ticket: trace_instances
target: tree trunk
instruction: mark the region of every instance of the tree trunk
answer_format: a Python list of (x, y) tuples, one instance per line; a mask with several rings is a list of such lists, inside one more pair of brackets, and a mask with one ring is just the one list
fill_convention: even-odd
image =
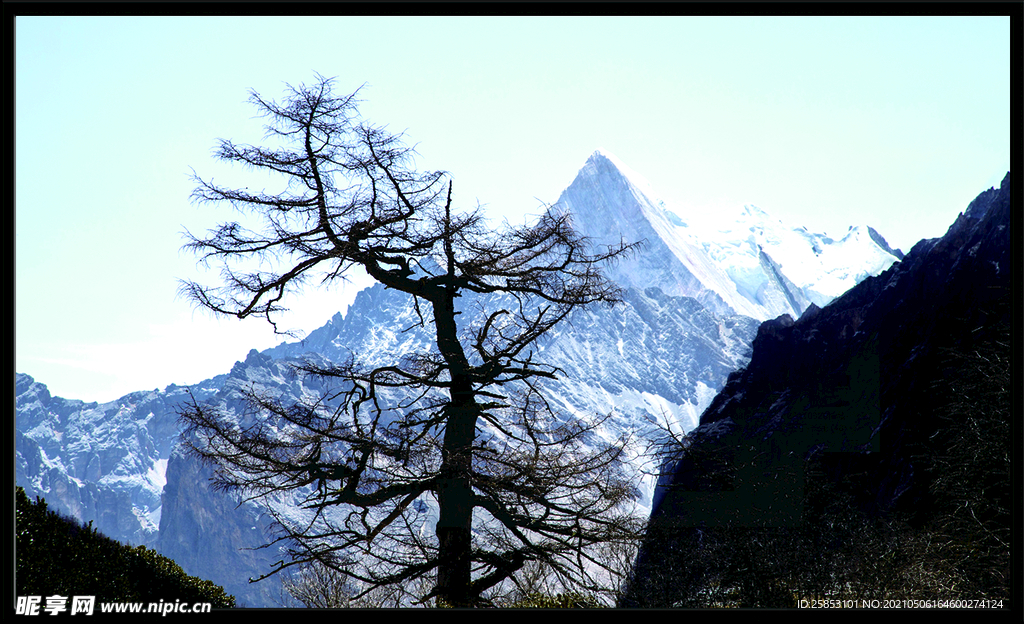
[(439, 518), (436, 528), (440, 549), (440, 562), (438, 570), (438, 589), (440, 596), (452, 606), (471, 606), (477, 596), (470, 596), (471, 571), (472, 486), (470, 476), (472, 461), (472, 444), (474, 439), (478, 408), (471, 393), (459, 392), (453, 394), (453, 400), (450, 405), (443, 445), (440, 485), (438, 492)]
[(434, 308), (439, 350), (448, 363), (451, 377), (450, 402), (448, 406), (437, 495), (439, 506), (439, 519), (436, 528), (440, 551), (436, 592), (449, 606), (460, 607), (474, 606), (477, 596), (471, 595), (471, 570), (473, 493), (471, 479), (472, 451), (479, 411), (472, 384), (467, 374), (469, 364), (457, 335), (453, 297), (434, 303)]

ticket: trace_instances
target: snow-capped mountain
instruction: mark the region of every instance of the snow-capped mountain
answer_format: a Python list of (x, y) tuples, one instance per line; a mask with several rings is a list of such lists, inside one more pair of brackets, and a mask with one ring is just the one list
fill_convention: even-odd
[(676, 213), (658, 197), (649, 182), (606, 151), (598, 150), (590, 157), (573, 182), (562, 194), (555, 206), (572, 214), (574, 226), (601, 246), (645, 240), (645, 251), (610, 268), (610, 274), (623, 285), (646, 287), (654, 284), (668, 294), (693, 297), (718, 314), (742, 314), (762, 321), (784, 314), (799, 317), (812, 302), (820, 307), (870, 275), (876, 275), (903, 256), (898, 250), (892, 250), (878, 233), (868, 226), (854, 226), (839, 240), (808, 232), (805, 227), (789, 227), (755, 206), (707, 215)]
[[(564, 372), (546, 386), (546, 397), (570, 415), (612, 414), (602, 434), (611, 438), (645, 429), (650, 417), (666, 420), (679, 430), (691, 430), (732, 371), (746, 364), (759, 321), (786, 313), (798, 317), (812, 302), (822, 306), (844, 286), (888, 267), (898, 257), (871, 228), (854, 228), (839, 241), (787, 227), (749, 206), (729, 221), (699, 226), (668, 210), (644, 180), (606, 152), (596, 152), (555, 205), (571, 214), (574, 225), (600, 245), (645, 240), (645, 247), (634, 256), (610, 268), (610, 275), (625, 288), (623, 302), (613, 308), (586, 308), (537, 343), (537, 356)], [(239, 414), (245, 409), (238, 390), (256, 381), (295, 399), (312, 389), (289, 372), (290, 363), (307, 356), (342, 362), (355, 355), (368, 362), (429, 350), (430, 332), (415, 327), (418, 317), (411, 298), (377, 284), (360, 293), (345, 315), (338, 314), (304, 340), (250, 354), (227, 373), (187, 389), (171, 385), (165, 391), (136, 392), (104, 405), (51, 397), (44, 386), (25, 375), (17, 375), (17, 481), (30, 496), (43, 495), (52, 507), (87, 521), (114, 539), (153, 546), (192, 574), (213, 580), (248, 606), (276, 606), (281, 591), (272, 581), (249, 586), (246, 579), (266, 572), (276, 556), (269, 550), (247, 550), (267, 542), (269, 526), (259, 506), (207, 488), (208, 470), (178, 450), (177, 408), (190, 395)], [(642, 508), (650, 509), (654, 482), (642, 475), (637, 456)], [(474, 308), (471, 294), (462, 299), (466, 310)]]

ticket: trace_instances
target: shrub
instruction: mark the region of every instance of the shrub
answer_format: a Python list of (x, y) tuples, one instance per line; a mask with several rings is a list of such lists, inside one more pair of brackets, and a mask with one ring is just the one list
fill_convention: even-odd
[(95, 596), (97, 600), (112, 602), (142, 602), (173, 601), (210, 603), (213, 608), (235, 607), (234, 598), (212, 582), (187, 575), (175, 562), (143, 546), (132, 547), (121, 544), (100, 533), (89, 524), (85, 525), (49, 510), (44, 500), (30, 501), (22, 488), (18, 486), (16, 496), (16, 585), (18, 595), (66, 595)]

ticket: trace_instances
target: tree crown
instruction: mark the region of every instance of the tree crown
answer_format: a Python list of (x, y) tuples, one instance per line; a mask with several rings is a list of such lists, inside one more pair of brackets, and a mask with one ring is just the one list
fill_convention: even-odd
[[(326, 285), (357, 265), (382, 285), (409, 294), (421, 328), (431, 333), (432, 349), (374, 367), (354, 356), (349, 362), (305, 361), (297, 370), (325, 382), (316, 397), (287, 404), (265, 387), (242, 389), (249, 416), (228, 417), (222, 408), (194, 403), (182, 412), (191, 451), (217, 465), (219, 486), (262, 498), (290, 493), (307, 514), (300, 522), (280, 512), (276, 517), (291, 560), (273, 570), (316, 562), (346, 575), (366, 589), (405, 583), (436, 572), (437, 582), (429, 594), (451, 605), (474, 604), (485, 591), (511, 578), (530, 561), (546, 564), (567, 583), (593, 588), (593, 570), (603, 567), (592, 551), (601, 545), (634, 539), (636, 523), (620, 509), (632, 499), (633, 488), (622, 472), (623, 445), (598, 442), (593, 424), (568, 417), (546, 402), (540, 381), (556, 377), (558, 369), (536, 361), (533, 344), (582, 305), (617, 302), (620, 290), (602, 276), (600, 265), (632, 250), (631, 244), (596, 251), (572, 229), (571, 216), (549, 209), (533, 224), (490, 231), (480, 210), (453, 211), (451, 180), (442, 172), (419, 173), (412, 168), (412, 153), (397, 136), (357, 120), (356, 93), (335, 97), (330, 80), (320, 78), (315, 85), (290, 88), (286, 102), (277, 104), (252, 93), (252, 101), (268, 120), (267, 133), (281, 145), (257, 148), (221, 140), (218, 157), (287, 178), (286, 190), (276, 195), (220, 187), (196, 177), (195, 199), (205, 202), (227, 202), (263, 222), (259, 233), (228, 222), (201, 239), (190, 235), (187, 247), (223, 267), (223, 285), (214, 289), (187, 282), (182, 289), (202, 307), (241, 318), (259, 314), (272, 323), (286, 295), (316, 274)], [(439, 508), (434, 539), (423, 532), (422, 500), (433, 500)], [(239, 272), (231, 264), (244, 259), (275, 260), (282, 269)]]

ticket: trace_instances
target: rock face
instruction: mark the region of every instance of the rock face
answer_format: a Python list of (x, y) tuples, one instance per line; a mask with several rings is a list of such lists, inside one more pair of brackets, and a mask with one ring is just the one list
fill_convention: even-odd
[(185, 570), (200, 570), (203, 578), (212, 579), (229, 594), (235, 596), (237, 607), (277, 606), (282, 599), (280, 583), (274, 581), (255, 584), (248, 583), (248, 578), (270, 568), (276, 553), (257, 549), (272, 531), (260, 508), (252, 504), (239, 504), (236, 498), (211, 490), (209, 480), (212, 476), (209, 468), (175, 448), (168, 462), (168, 479), (162, 495), (162, 520), (156, 548), (160, 553), (172, 559)]
[[(545, 397), (569, 415), (611, 414), (604, 433), (612, 439), (644, 429), (653, 416), (681, 430), (691, 430), (732, 371), (746, 364), (759, 322), (774, 308), (799, 313), (831, 298), (817, 282), (838, 284), (878, 272), (896, 259), (859, 228), (843, 240), (867, 244), (856, 254), (824, 237), (784, 227), (751, 207), (732, 229), (710, 242), (697, 242), (682, 220), (651, 199), (653, 192), (610, 155), (595, 153), (560, 201), (560, 209), (572, 212), (574, 223), (599, 243), (647, 239), (648, 245), (633, 261), (613, 269), (624, 289), (623, 302), (613, 308), (589, 307), (536, 343), (536, 357), (561, 369), (560, 379), (545, 383)], [(265, 574), (282, 555), (274, 548), (257, 549), (275, 537), (266, 508), (209, 488), (210, 471), (179, 451), (178, 406), (194, 397), (241, 419), (252, 418), (238, 392), (254, 382), (281, 394), (283, 401), (322, 391), (313, 381), (292, 376), (290, 365), (305, 357), (340, 362), (356, 356), (369, 365), (432, 349), (430, 332), (415, 326), (419, 318), (411, 298), (378, 285), (362, 291), (344, 316), (339, 314), (301, 341), (250, 354), (229, 372), (186, 389), (172, 385), (162, 391), (138, 392), (104, 405), (51, 397), (45, 387), (25, 375), (17, 375), (17, 481), (30, 496), (42, 495), (53, 508), (94, 524), (100, 531), (123, 542), (149, 545), (176, 561), (189, 574), (213, 580), (245, 606), (279, 606), (282, 596), (277, 576), (251, 585), (247, 579)], [(655, 483), (641, 474), (637, 456), (637, 482), (643, 509), (650, 510)], [(805, 255), (816, 268), (813, 277), (791, 275)], [(462, 321), (470, 322), (475, 299), (469, 294), (462, 298)], [(786, 254), (794, 239), (803, 251)]]
[(662, 572), (681, 557), (693, 556), (692, 544), (671, 555), (663, 540), (670, 530), (680, 544), (709, 527), (801, 527), (804, 520), (807, 471), (812, 466), (825, 473), (825, 480), (848, 495), (852, 506), (869, 517), (897, 514), (921, 525), (937, 512), (931, 487), (938, 477), (923, 456), (933, 436), (948, 436), (950, 425), (937, 417), (948, 400), (949, 353), (969, 353), (983, 343), (1009, 342), (1011, 273), (1010, 240), (1010, 174), (1000, 186), (980, 194), (940, 239), (922, 240), (900, 262), (876, 277), (870, 277), (825, 307), (809, 307), (797, 321), (787, 315), (761, 324), (753, 344), (753, 354), (746, 368), (730, 375), (724, 389), (717, 395), (662, 480), (651, 521), (652, 530), (662, 541), (646, 547), (627, 606), (668, 606), (683, 598), (664, 586)]
[[(250, 583), (249, 579), (259, 577), (271, 568), (271, 564), (281, 558), (277, 550), (260, 548), (274, 533), (273, 523), (262, 506), (242, 499), (237, 493), (225, 493), (211, 488), (212, 469), (176, 446), (168, 460), (166, 485), (163, 490), (161, 519), (156, 547), (160, 553), (172, 559), (186, 570), (201, 571), (203, 577), (214, 581), (235, 597), (239, 607), (273, 607), (282, 605), (284, 598), (280, 579), (275, 577), (259, 583)], [(215, 405), (226, 413), (233, 414), (244, 427), (256, 417), (248, 408), (240, 392), (256, 384), (297, 398), (310, 390), (319, 392), (319, 387), (311, 388), (294, 374), (289, 360), (274, 359), (252, 349), (244, 362), (237, 362), (223, 381), (217, 393), (205, 399), (204, 403)]]

